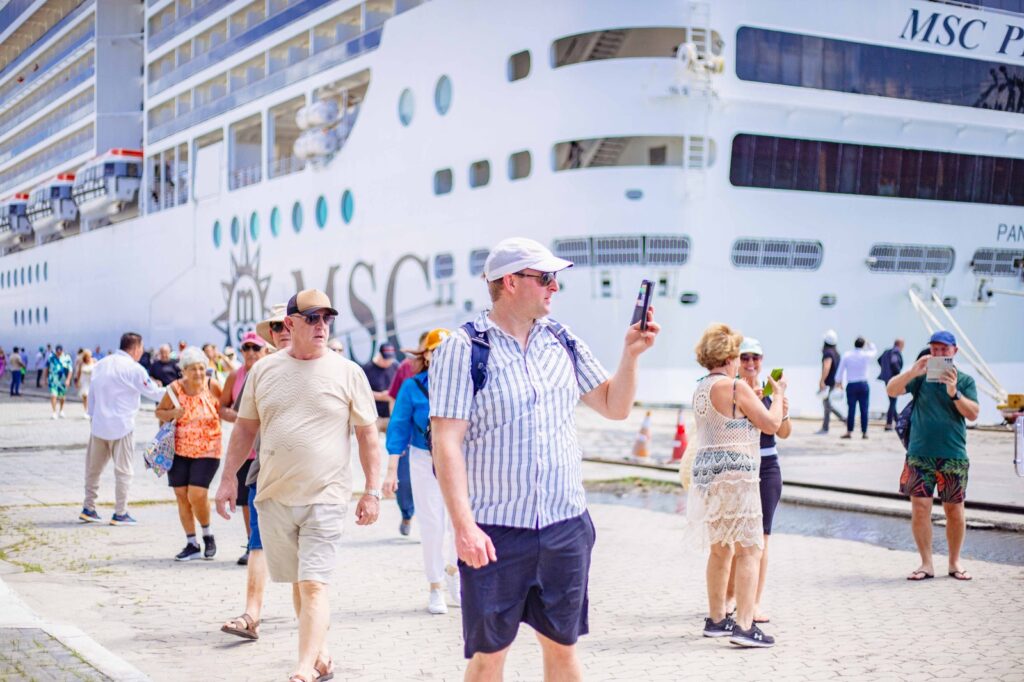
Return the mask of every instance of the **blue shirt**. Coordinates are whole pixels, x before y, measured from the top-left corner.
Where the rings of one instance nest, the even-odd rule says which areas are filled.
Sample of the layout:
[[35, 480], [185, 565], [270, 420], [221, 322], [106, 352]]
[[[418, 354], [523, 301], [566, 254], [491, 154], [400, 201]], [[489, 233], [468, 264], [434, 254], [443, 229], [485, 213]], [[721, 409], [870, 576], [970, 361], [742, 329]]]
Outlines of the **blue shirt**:
[[469, 422], [463, 448], [466, 463], [470, 506], [478, 523], [521, 528], [541, 528], [582, 514], [586, 509], [586, 498], [582, 482], [582, 453], [576, 436], [575, 409], [580, 396], [597, 388], [609, 378], [607, 372], [584, 343], [575, 336], [578, 355], [577, 371], [546, 317], [535, 321], [524, 350], [515, 338], [501, 330], [484, 311], [474, 322], [476, 330], [487, 330], [491, 347], [487, 367], [488, 381], [474, 397], [470, 371], [471, 351], [470, 338], [461, 327], [435, 350], [429, 371], [431, 388], [430, 416], [465, 420]]
[[389, 454], [398, 455], [405, 453], [410, 444], [426, 451], [428, 446], [424, 435], [429, 423], [429, 401], [424, 389], [428, 388], [428, 372], [424, 371], [403, 382], [398, 393], [386, 432], [386, 448]]

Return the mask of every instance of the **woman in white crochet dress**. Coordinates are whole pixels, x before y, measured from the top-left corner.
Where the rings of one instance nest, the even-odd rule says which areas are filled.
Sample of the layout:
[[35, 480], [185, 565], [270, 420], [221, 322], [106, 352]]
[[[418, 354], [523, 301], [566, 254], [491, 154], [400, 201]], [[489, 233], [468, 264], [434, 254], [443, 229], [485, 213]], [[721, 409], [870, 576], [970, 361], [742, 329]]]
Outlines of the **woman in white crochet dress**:
[[[712, 324], [704, 333], [695, 350], [699, 364], [709, 372], [698, 384], [692, 400], [696, 421], [695, 456], [692, 467], [692, 479], [687, 500], [687, 514], [690, 530], [696, 532], [702, 546], [711, 546], [706, 574], [710, 615], [705, 621], [704, 635], [710, 637], [729, 637], [731, 642], [740, 646], [773, 647], [774, 640], [753, 623], [755, 598], [763, 536], [759, 483], [759, 441], [761, 432], [774, 434], [782, 423], [786, 382], [769, 379], [776, 397], [770, 409], [766, 409], [749, 384], [737, 379], [742, 334], [723, 324]], [[735, 620], [726, 613], [726, 596], [731, 564], [735, 554], [737, 608]]]

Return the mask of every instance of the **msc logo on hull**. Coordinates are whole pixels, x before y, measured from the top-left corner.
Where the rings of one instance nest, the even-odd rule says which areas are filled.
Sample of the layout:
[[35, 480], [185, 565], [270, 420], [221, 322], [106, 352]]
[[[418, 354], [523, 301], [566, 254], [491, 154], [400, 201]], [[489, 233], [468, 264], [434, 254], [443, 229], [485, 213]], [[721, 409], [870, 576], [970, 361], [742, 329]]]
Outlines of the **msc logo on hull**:
[[256, 249], [254, 254], [250, 255], [248, 240], [243, 231], [240, 259], [231, 253], [231, 273], [228, 281], [221, 282], [224, 298], [225, 307], [222, 313], [212, 321], [216, 329], [223, 333], [227, 344], [238, 346], [245, 333], [255, 330], [257, 323], [269, 315], [270, 310], [266, 299], [271, 276], [260, 276], [260, 249]]

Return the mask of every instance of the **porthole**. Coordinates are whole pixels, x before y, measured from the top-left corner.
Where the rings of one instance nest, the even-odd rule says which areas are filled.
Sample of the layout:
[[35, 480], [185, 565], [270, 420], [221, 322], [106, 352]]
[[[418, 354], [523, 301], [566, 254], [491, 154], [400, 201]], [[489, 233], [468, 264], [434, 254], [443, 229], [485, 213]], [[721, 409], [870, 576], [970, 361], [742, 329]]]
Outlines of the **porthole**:
[[292, 210], [292, 223], [294, 232], [298, 233], [302, 230], [303, 214], [302, 207], [300, 202], [294, 202]]
[[32, 283], [32, 269], [30, 265], [27, 272], [27, 283], [30, 284]]
[[529, 51], [523, 51], [511, 55], [508, 61], [507, 70], [507, 79], [511, 82], [525, 78], [529, 75], [531, 67], [531, 56]]
[[13, 315], [13, 323], [16, 327], [18, 324], [18, 312], [14, 310]]
[[320, 196], [317, 201], [315, 211], [317, 225], [319, 229], [323, 229], [326, 225], [328, 216], [328, 208], [327, 203], [324, 197]]
[[250, 239], [255, 242], [258, 238], [259, 232], [259, 220], [258, 215], [255, 211], [250, 215], [249, 226], [249, 231]]
[[439, 114], [443, 116], [449, 111], [452, 98], [452, 85], [450, 79], [446, 76], [442, 76], [438, 81], [435, 90], [434, 98], [435, 106]]
[[474, 162], [470, 165], [469, 176], [469, 184], [471, 188], [475, 188], [485, 186], [489, 183], [490, 177], [490, 166], [489, 161], [485, 160]]
[[44, 261], [43, 268], [43, 277], [44, 281], [48, 281], [48, 263]]
[[280, 211], [278, 207], [274, 207], [271, 212], [270, 217], [270, 230], [273, 237], [277, 237], [280, 230]]
[[403, 126], [408, 126], [413, 118], [415, 106], [413, 92], [407, 88], [402, 91], [399, 99], [398, 108], [398, 112], [400, 121]]
[[25, 268], [23, 266], [20, 271], [20, 283], [22, 286], [26, 284]]
[[526, 178], [530, 175], [532, 167], [532, 160], [530, 152], [525, 150], [511, 154], [508, 163], [508, 175], [510, 180], [514, 180]]
[[44, 323], [48, 323], [48, 307], [44, 307], [43, 310], [44, 319]]
[[35, 311], [35, 323], [40, 323], [41, 319], [41, 312], [40, 308], [36, 308]]
[[230, 229], [231, 239], [233, 244], [238, 244], [240, 237], [241, 230], [239, 218], [235, 217], [232, 220]]
[[443, 169], [436, 172], [434, 176], [434, 193], [437, 195], [441, 195], [449, 193], [452, 191], [453, 183], [453, 175], [451, 169]]
[[212, 238], [215, 248], [219, 248], [221, 244], [221, 226], [218, 220], [213, 224], [212, 233]]
[[20, 322], [23, 326], [25, 323], [25, 311], [23, 308], [20, 312]]
[[351, 190], [345, 190], [342, 195], [341, 208], [341, 213], [343, 221], [347, 224], [351, 222], [354, 212], [354, 199]]
[[35, 267], [35, 273], [36, 281], [39, 282], [41, 281], [40, 274], [40, 264], [37, 263]]

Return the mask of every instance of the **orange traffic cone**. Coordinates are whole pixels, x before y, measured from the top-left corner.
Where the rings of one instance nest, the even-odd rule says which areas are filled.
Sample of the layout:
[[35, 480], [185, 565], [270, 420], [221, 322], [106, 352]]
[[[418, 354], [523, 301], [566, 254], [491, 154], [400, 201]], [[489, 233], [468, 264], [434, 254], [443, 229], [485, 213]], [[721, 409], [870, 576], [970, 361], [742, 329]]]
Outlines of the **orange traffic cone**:
[[673, 444], [674, 445], [670, 462], [680, 462], [688, 445], [688, 441], [684, 421], [683, 409], [679, 408], [677, 423], [677, 428]]
[[644, 460], [648, 458], [650, 453], [649, 448], [651, 436], [651, 412], [647, 411], [643, 420], [634, 445], [632, 453], [634, 458]]

